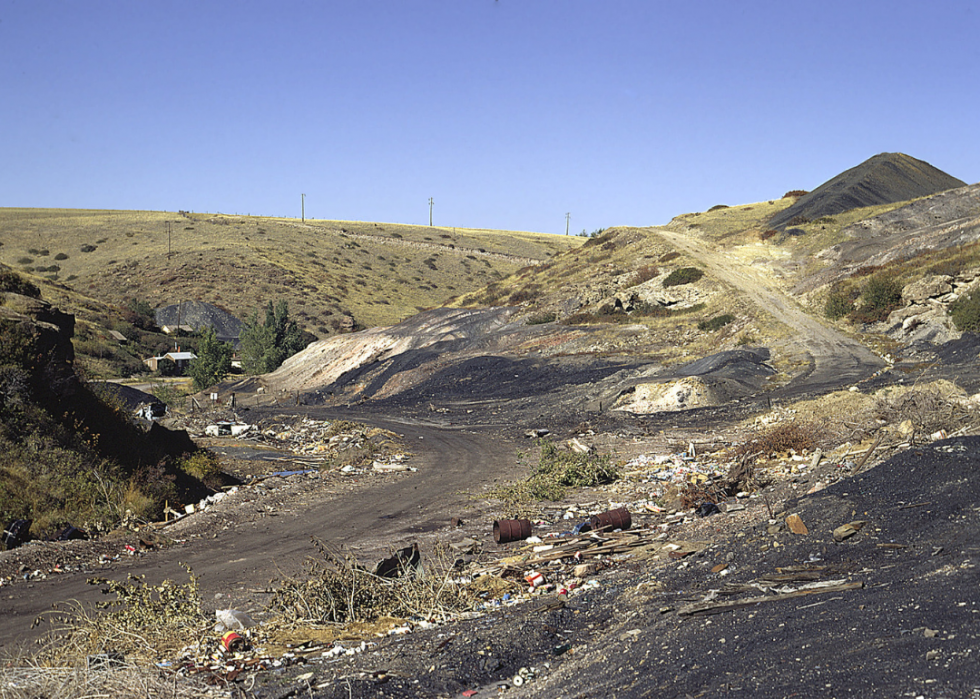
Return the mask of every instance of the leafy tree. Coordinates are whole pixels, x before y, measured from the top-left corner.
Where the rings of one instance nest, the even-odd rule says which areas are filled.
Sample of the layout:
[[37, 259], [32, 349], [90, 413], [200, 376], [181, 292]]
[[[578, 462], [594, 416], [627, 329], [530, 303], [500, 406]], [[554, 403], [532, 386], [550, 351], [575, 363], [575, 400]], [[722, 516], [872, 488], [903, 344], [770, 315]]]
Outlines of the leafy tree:
[[288, 318], [288, 302], [280, 299], [275, 305], [270, 301], [267, 306], [264, 324], [260, 322], [257, 308], [244, 323], [241, 331], [239, 348], [243, 369], [250, 374], [260, 374], [274, 371], [289, 357], [304, 348], [307, 344], [296, 322]]
[[208, 327], [203, 330], [197, 349], [197, 358], [190, 362], [187, 372], [193, 379], [195, 386], [199, 391], [220, 382], [231, 369], [232, 345], [219, 341], [213, 328]]

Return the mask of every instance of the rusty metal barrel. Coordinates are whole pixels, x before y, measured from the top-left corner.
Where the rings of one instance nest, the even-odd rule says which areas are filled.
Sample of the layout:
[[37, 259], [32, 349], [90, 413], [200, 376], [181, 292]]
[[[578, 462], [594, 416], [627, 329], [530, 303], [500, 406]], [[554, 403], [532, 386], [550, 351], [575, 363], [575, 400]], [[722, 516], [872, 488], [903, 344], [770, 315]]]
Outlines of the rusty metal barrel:
[[590, 517], [590, 524], [594, 530], [617, 530], [615, 529], [628, 530], [631, 526], [631, 513], [624, 507], [598, 514]]
[[524, 519], [518, 519], [514, 520], [504, 520], [494, 521], [493, 526], [493, 532], [494, 540], [499, 544], [522, 540], [528, 538], [531, 534], [531, 521]]

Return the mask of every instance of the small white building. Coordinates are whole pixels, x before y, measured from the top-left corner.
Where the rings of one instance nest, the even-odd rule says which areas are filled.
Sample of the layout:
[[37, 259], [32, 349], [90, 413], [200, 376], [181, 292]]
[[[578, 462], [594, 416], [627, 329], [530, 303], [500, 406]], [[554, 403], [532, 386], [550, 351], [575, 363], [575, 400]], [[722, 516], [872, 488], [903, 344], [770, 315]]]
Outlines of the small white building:
[[157, 371], [161, 361], [166, 360], [173, 361], [179, 369], [185, 369], [192, 360], [197, 359], [197, 357], [193, 352], [185, 351], [173, 351], [160, 356], [151, 357], [143, 361], [152, 371]]

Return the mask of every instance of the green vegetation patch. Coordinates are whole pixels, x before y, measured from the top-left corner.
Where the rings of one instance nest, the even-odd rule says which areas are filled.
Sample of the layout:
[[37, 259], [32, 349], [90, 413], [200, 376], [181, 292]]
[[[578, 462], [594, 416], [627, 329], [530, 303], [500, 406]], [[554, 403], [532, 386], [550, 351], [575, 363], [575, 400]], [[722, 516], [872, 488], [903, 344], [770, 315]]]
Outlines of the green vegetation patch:
[[980, 331], [980, 294], [970, 294], [959, 298], [950, 305], [949, 309], [949, 313], [957, 329], [964, 332], [968, 331], [975, 332]]
[[513, 508], [544, 500], [553, 501], [559, 500], [565, 495], [567, 487], [588, 487], [612, 483], [619, 479], [620, 474], [616, 465], [611, 462], [610, 456], [593, 453], [580, 454], [561, 450], [551, 441], [539, 441], [540, 455], [538, 464], [533, 468], [528, 478], [512, 485], [503, 486], [490, 492], [489, 496], [504, 500]]
[[698, 268], [692, 267], [686, 267], [675, 270], [669, 274], [663, 283], [663, 287], [669, 287], [682, 285], [696, 282], [704, 276], [704, 272]]
[[707, 332], [714, 332], [729, 324], [735, 320], [735, 315], [730, 313], [726, 313], [698, 323], [698, 329]]

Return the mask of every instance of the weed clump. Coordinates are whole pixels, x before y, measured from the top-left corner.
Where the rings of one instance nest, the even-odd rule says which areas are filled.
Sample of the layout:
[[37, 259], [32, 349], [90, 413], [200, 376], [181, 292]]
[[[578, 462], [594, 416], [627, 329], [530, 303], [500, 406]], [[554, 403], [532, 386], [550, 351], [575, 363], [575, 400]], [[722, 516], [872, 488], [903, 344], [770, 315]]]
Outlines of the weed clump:
[[104, 652], [107, 647], [126, 656], [155, 661], [165, 654], [176, 652], [193, 640], [203, 640], [210, 635], [213, 621], [203, 612], [197, 576], [185, 565], [190, 581], [182, 584], [168, 579], [157, 585], [149, 585], [143, 576], [129, 575], [125, 582], [96, 577], [87, 581], [91, 585], [103, 586], [103, 593], [115, 595], [115, 599], [97, 603], [98, 613], [90, 613], [79, 604], [68, 610], [55, 610], [42, 620], [52, 624], [54, 634], [62, 639], [45, 653], [57, 661]]

